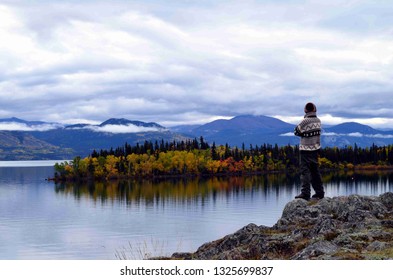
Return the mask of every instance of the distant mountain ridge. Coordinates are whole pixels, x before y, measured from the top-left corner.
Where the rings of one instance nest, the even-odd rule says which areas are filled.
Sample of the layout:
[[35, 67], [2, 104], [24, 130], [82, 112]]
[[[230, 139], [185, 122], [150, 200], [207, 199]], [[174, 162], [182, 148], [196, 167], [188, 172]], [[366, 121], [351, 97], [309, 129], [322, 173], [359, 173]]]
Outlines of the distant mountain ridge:
[[133, 125], [139, 127], [145, 127], [154, 128], [165, 129], [164, 127], [154, 122], [150, 122], [148, 123], [140, 121], [134, 121], [123, 118], [111, 118], [105, 121], [98, 125], [88, 124], [83, 123], [75, 124], [64, 125], [59, 123], [39, 121], [28, 121], [14, 117], [10, 118], [0, 119], [0, 123], [11, 123], [24, 124], [28, 126], [49, 125], [47, 124], [53, 125], [57, 125], [58, 127], [71, 128], [83, 128], [92, 127], [96, 126], [103, 127], [107, 125], [117, 125], [124, 126]]
[[224, 119], [214, 121], [200, 126], [197, 130], [202, 131], [225, 129], [242, 131], [249, 130], [249, 131], [263, 129], [270, 129], [268, 130], [275, 129], [273, 130], [280, 129], [288, 129], [289, 126], [293, 127], [293, 125], [287, 123], [280, 120], [276, 118], [264, 116], [241, 115], [233, 118], [229, 120], [222, 120]]
[[[147, 141], [180, 141], [188, 138], [178, 133], [171, 132], [164, 127], [156, 123], [147, 123], [140, 121], [132, 121], [125, 119], [120, 119], [112, 118], [98, 125], [86, 124], [79, 124], [67, 125], [61, 124], [31, 121], [26, 121], [16, 118], [9, 118], [7, 119], [0, 119], [0, 130], [3, 136], [4, 141], [0, 141], [0, 160], [17, 160], [40, 159], [69, 159], [75, 156], [87, 156], [94, 150], [116, 148], [122, 146], [126, 143], [133, 145]], [[27, 145], [25, 139], [29, 139], [35, 145]], [[5, 130], [1, 128], [2, 125], [7, 127]]]
[[[122, 118], [112, 118], [96, 125], [82, 123], [69, 125], [39, 121], [27, 121], [17, 118], [0, 119], [0, 130], [2, 138], [0, 142], [0, 159], [56, 159], [78, 155], [86, 156], [94, 150], [116, 148], [127, 143], [133, 145], [147, 141], [179, 141], [203, 136], [206, 141], [211, 144], [215, 141], [215, 145], [226, 144], [240, 147], [244, 144], [247, 149], [251, 145], [273, 144], [284, 145], [295, 145], [299, 143], [299, 138], [294, 136], [293, 131], [296, 124], [291, 124], [275, 118], [266, 116], [242, 115], [229, 119], [222, 119], [199, 125], [184, 125], [167, 128], [155, 122], [132, 121]], [[324, 147], [342, 147], [356, 144], [364, 147], [373, 145], [384, 146], [393, 144], [393, 130], [379, 130], [363, 124], [352, 122], [348, 122], [323, 128], [321, 140]]]
[[[227, 143], [233, 146], [239, 146], [245, 144], [246, 146], [266, 143], [282, 145], [295, 145], [299, 143], [299, 138], [293, 135], [295, 124], [291, 124], [272, 117], [247, 115], [241, 115], [228, 120], [218, 120], [196, 127], [188, 128], [187, 125], [173, 128], [180, 133], [185, 133], [193, 137], [203, 135], [208, 142], [214, 142], [217, 144], [223, 144]], [[393, 130], [381, 130], [375, 129], [369, 126], [354, 122], [346, 122], [341, 124], [330, 126], [323, 128], [321, 140], [323, 146], [331, 146], [343, 147], [356, 144], [359, 146], [370, 146], [374, 144], [381, 146], [393, 144]]]
[[140, 121], [133, 121], [123, 118], [112, 118], [105, 121], [98, 126], [102, 127], [108, 125], [134, 125], [140, 127], [153, 127], [157, 128], [164, 129], [164, 127], [154, 122], [150, 122], [148, 123]]
[[225, 144], [227, 143], [233, 146], [241, 146], [243, 143], [247, 145], [254, 144], [270, 143], [282, 145], [288, 144], [288, 138], [276, 137], [279, 135], [287, 132], [293, 130], [294, 125], [282, 121], [276, 118], [264, 116], [241, 115], [228, 120], [217, 120], [200, 126], [192, 130], [189, 134], [195, 137], [201, 135], [209, 142], [214, 142], [217, 144]]
[[0, 131], [0, 160], [37, 160], [60, 159], [69, 159], [74, 156], [74, 152], [71, 148], [57, 146], [35, 137], [29, 132], [21, 131]]
[[12, 118], [8, 118], [0, 119], [0, 122], [5, 123], [21, 123], [29, 125], [37, 125], [44, 124], [47, 122], [39, 121], [28, 121], [20, 119], [15, 117], [10, 117]]
[[328, 131], [339, 133], [355, 133], [357, 132], [367, 134], [389, 133], [393, 133], [390, 131], [385, 131], [377, 130], [369, 126], [354, 122], [346, 122], [334, 126], [329, 128]]

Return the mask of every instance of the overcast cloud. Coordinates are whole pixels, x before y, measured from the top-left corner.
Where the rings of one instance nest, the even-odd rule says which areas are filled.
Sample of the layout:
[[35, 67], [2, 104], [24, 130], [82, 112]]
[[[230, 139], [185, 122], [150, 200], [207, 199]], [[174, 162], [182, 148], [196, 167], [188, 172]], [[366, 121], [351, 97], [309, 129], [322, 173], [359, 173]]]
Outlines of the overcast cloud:
[[89, 1], [8, 1], [0, 0], [0, 118], [17, 117], [24, 119], [66, 123], [99, 123], [111, 117], [158, 123], [165, 126], [204, 123], [219, 118], [228, 118], [242, 114], [277, 116], [294, 124], [301, 118], [304, 104], [309, 101], [315, 102], [324, 123], [331, 124], [347, 121], [356, 121], [376, 127], [393, 127], [393, 6], [390, 1], [298, 1], [294, 0], [266, 1]]
[[89, 126], [85, 128], [90, 129], [97, 132], [101, 132], [120, 133], [130, 133], [149, 132], [153, 132], [162, 131], [162, 130], [156, 127], [145, 127], [141, 126], [141, 127], [135, 125], [129, 124], [127, 125], [115, 125], [95, 126]]
[[11, 122], [1, 122], [0, 125], [0, 130], [9, 131], [44, 131], [56, 129], [61, 127], [61, 126], [54, 124], [48, 124], [32, 125], [28, 125], [23, 123]]

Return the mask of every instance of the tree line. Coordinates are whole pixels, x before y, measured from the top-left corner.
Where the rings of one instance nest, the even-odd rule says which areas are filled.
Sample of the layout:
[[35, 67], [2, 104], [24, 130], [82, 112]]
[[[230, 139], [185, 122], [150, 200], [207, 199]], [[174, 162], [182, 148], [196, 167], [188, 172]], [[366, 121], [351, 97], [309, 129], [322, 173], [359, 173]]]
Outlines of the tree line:
[[[127, 143], [123, 146], [107, 150], [93, 151], [90, 156], [84, 158], [76, 157], [70, 162], [65, 162], [55, 165], [55, 180], [113, 179], [128, 178], [171, 176], [236, 175], [255, 174], [279, 171], [293, 172], [298, 169], [299, 147], [290, 145], [282, 146], [266, 144], [237, 147], [232, 147], [227, 144], [223, 145], [209, 144], [201, 137], [190, 140], [166, 142], [162, 140], [153, 142], [147, 141], [141, 144], [131, 145]], [[354, 146], [347, 146], [343, 148], [333, 147], [321, 148], [319, 161], [322, 169], [391, 168], [393, 164], [393, 145], [379, 147], [375, 145], [368, 147], [359, 147], [355, 144]]]

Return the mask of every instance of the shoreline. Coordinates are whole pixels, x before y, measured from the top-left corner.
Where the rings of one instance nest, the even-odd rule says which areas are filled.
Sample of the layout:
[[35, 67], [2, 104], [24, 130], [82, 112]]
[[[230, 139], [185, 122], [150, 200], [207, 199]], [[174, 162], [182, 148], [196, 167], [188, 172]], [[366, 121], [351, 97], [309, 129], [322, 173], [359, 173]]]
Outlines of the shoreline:
[[[76, 182], [107, 182], [125, 180], [152, 180], [179, 179], [211, 178], [220, 178], [243, 177], [248, 177], [265, 175], [284, 174], [297, 174], [300, 170], [271, 170], [269, 171], [261, 171], [245, 172], [227, 173], [205, 174], [166, 174], [143, 176], [114, 176], [106, 178], [80, 177], [68, 177], [70, 178], [49, 177], [44, 180], [57, 183]], [[393, 166], [356, 166], [350, 169], [346, 168], [342, 169], [338, 168], [324, 169], [320, 169], [320, 173], [343, 172], [347, 173], [368, 172], [393, 172]]]

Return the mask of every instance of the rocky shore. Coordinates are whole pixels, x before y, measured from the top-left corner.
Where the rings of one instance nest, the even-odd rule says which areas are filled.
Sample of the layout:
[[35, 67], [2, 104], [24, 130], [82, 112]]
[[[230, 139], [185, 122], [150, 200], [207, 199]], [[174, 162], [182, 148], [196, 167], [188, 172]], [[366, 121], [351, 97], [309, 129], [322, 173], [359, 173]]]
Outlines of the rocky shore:
[[174, 253], [170, 259], [199, 259], [203, 260], [224, 259], [275, 259], [280, 260], [289, 259], [298, 260], [321, 259], [393, 259], [393, 193], [389, 192], [378, 196], [366, 196], [354, 195], [322, 199], [318, 201], [308, 201], [300, 199], [296, 199], [290, 202], [285, 206], [282, 216], [275, 225], [271, 227], [249, 224], [236, 232], [226, 236], [221, 239], [204, 244], [193, 253]]

